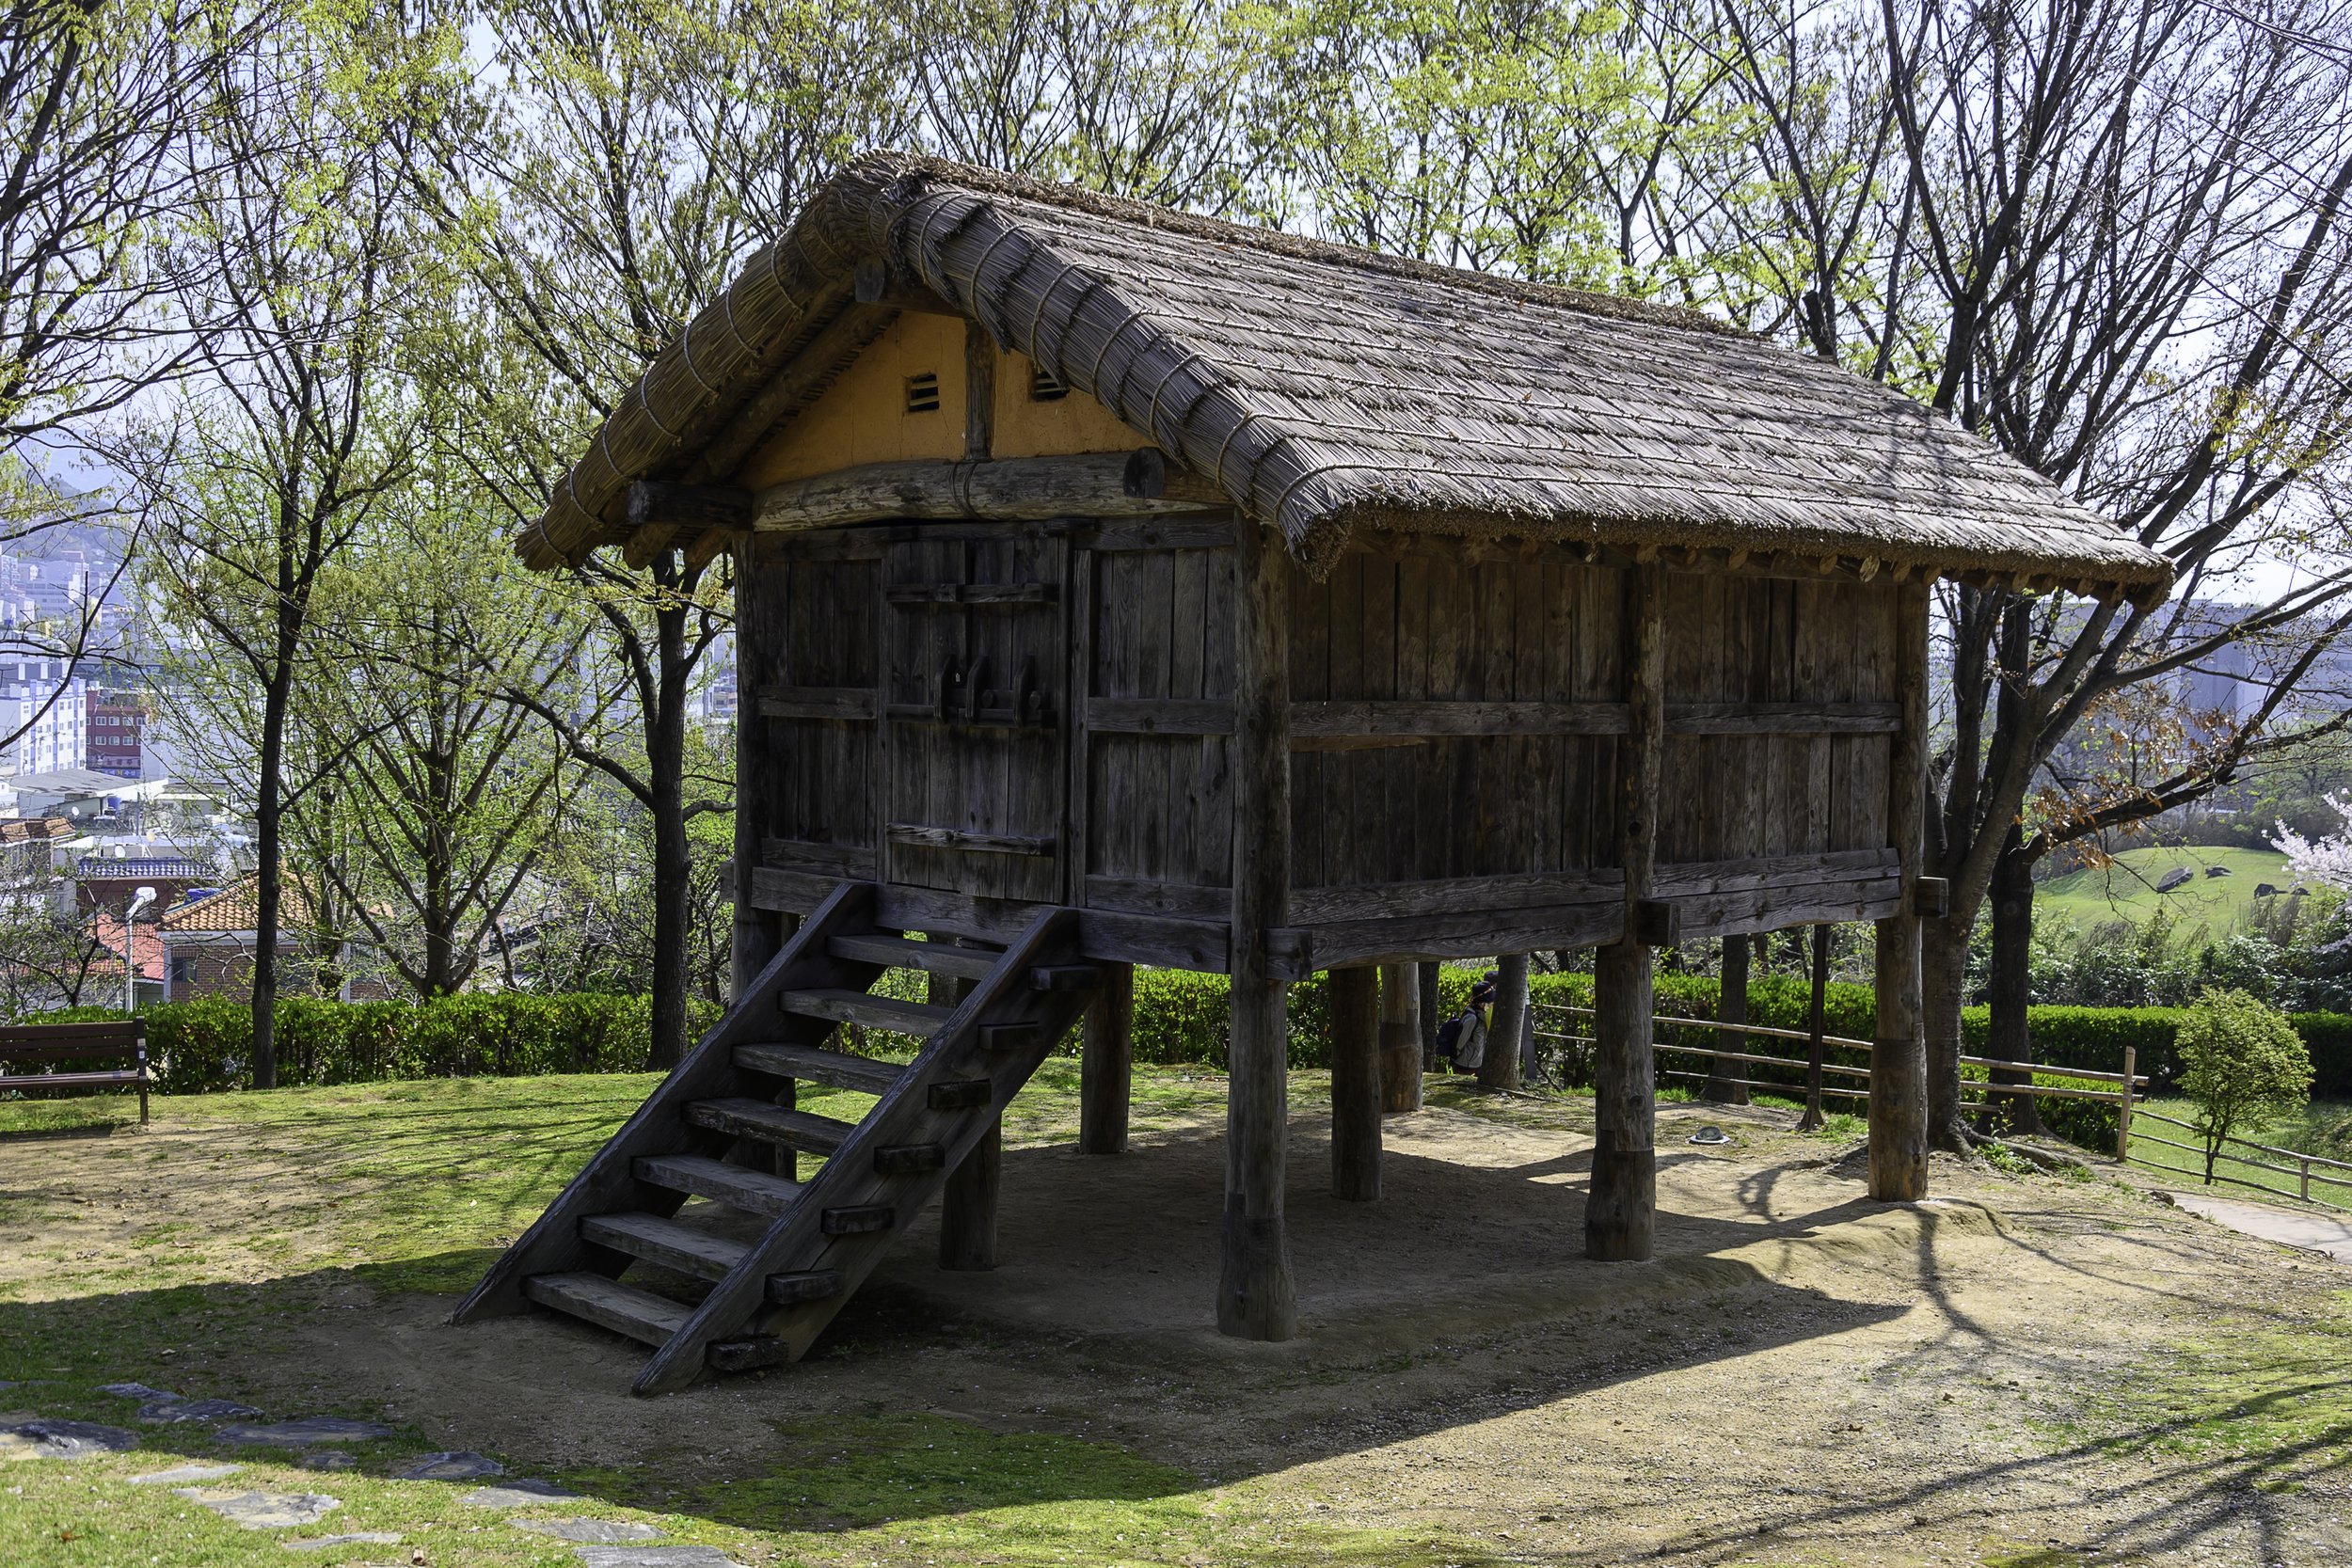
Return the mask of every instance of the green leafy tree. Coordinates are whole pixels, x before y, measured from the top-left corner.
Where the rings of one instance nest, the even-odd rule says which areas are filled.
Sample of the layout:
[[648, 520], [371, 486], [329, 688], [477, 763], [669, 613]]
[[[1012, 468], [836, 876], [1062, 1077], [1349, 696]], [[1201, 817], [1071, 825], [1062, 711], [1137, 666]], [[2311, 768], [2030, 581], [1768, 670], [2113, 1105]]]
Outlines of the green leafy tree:
[[2306, 1106], [2313, 1074], [2307, 1048], [2285, 1016], [2241, 990], [2208, 990], [2200, 994], [2182, 1020], [2177, 1037], [2183, 1065], [2182, 1090], [2199, 1107], [2198, 1132], [2204, 1147], [2204, 1180], [2211, 1185], [2219, 1150], [2234, 1130], [2258, 1127]]

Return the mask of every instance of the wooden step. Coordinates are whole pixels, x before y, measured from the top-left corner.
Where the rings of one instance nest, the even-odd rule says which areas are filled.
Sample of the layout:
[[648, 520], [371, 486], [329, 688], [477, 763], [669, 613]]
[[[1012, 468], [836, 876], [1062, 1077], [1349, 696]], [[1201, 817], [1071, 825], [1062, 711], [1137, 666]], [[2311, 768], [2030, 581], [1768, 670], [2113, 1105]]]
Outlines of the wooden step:
[[714, 1280], [723, 1278], [747, 1252], [745, 1244], [716, 1237], [666, 1218], [637, 1212], [617, 1212], [585, 1217], [580, 1222], [582, 1239], [648, 1261]]
[[943, 1113], [984, 1107], [993, 1102], [993, 1085], [992, 1081], [984, 1078], [938, 1082], [930, 1085], [927, 1091], [927, 1107], [932, 1111]]
[[906, 1070], [900, 1065], [816, 1047], [769, 1044], [753, 1044], [737, 1047], [733, 1054], [737, 1065], [749, 1069], [876, 1095], [885, 1093]]
[[694, 1125], [738, 1136], [751, 1137], [821, 1155], [832, 1155], [855, 1129], [853, 1124], [747, 1098], [728, 1098], [693, 1102], [686, 1109], [686, 1119]]
[[870, 1234], [890, 1229], [895, 1223], [896, 1210], [890, 1204], [861, 1204], [824, 1209], [821, 1215], [821, 1233], [830, 1236]]
[[663, 1155], [636, 1159], [632, 1172], [640, 1180], [673, 1191], [708, 1197], [743, 1212], [774, 1218], [786, 1212], [802, 1190], [799, 1182], [698, 1155]]
[[880, 996], [857, 990], [830, 989], [782, 991], [778, 1002], [785, 1012], [800, 1016], [836, 1021], [928, 1038], [954, 1014], [951, 1008]]
[[528, 1275], [521, 1283], [521, 1293], [531, 1301], [595, 1323], [651, 1345], [664, 1345], [687, 1321], [691, 1308], [676, 1302], [621, 1284], [598, 1275], [584, 1272]]
[[919, 942], [893, 934], [878, 932], [833, 937], [827, 945], [828, 955], [850, 961], [915, 969], [976, 980], [991, 974], [1001, 957], [998, 952], [981, 948], [961, 947], [948, 942]]

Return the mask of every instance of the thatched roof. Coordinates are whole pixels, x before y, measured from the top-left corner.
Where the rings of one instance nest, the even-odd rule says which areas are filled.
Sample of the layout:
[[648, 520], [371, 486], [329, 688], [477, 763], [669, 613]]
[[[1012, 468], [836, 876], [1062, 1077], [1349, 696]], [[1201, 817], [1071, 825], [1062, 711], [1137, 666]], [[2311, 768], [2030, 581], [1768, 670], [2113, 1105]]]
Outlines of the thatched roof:
[[873, 258], [961, 308], [1010, 349], [1108, 406], [1145, 438], [1220, 485], [1247, 515], [1279, 527], [1300, 560], [1321, 570], [1356, 527], [1859, 557], [1950, 572], [1991, 571], [2146, 594], [2168, 582], [2167, 562], [2018, 463], [1922, 406], [1837, 368], [1685, 310], [1436, 267], [930, 160], [879, 153], [858, 160], [817, 193], [789, 231], [660, 356], [615, 410], [517, 548], [544, 567], [626, 537], [626, 487], [636, 478], [726, 479], [755, 440], [814, 393], [803, 351], [845, 362], [878, 330], [842, 331], [857, 264]]

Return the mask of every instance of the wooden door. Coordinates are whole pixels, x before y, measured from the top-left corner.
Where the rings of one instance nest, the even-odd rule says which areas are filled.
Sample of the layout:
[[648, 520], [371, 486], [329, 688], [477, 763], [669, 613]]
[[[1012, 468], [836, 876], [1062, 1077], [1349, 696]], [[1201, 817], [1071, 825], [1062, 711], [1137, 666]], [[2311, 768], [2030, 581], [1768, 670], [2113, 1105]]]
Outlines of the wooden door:
[[882, 800], [887, 879], [904, 884], [1038, 902], [1065, 903], [1068, 661], [1065, 584], [1068, 550], [1063, 539], [1027, 528], [969, 529], [951, 527], [920, 531], [890, 543], [884, 560], [886, 786]]

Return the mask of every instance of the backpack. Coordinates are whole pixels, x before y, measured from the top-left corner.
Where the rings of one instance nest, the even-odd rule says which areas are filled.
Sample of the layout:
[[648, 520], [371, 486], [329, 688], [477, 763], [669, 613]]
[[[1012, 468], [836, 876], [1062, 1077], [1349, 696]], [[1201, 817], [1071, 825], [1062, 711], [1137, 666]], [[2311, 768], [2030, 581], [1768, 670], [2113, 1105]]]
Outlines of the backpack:
[[1464, 1016], [1458, 1015], [1445, 1021], [1438, 1029], [1436, 1040], [1436, 1054], [1451, 1059], [1463, 1032], [1465, 1022]]

